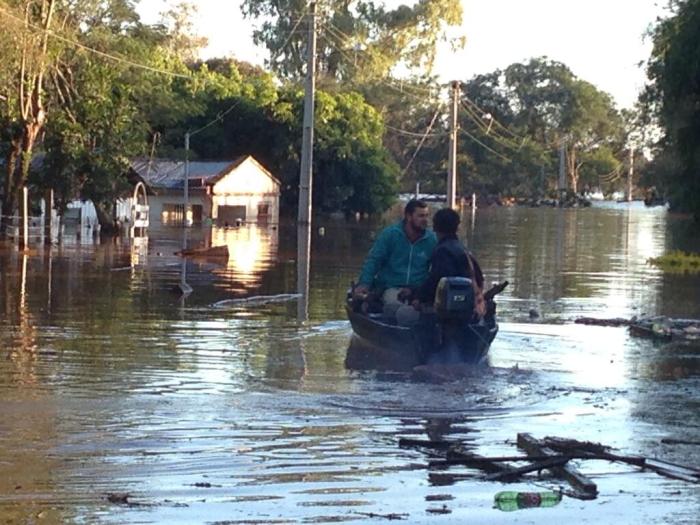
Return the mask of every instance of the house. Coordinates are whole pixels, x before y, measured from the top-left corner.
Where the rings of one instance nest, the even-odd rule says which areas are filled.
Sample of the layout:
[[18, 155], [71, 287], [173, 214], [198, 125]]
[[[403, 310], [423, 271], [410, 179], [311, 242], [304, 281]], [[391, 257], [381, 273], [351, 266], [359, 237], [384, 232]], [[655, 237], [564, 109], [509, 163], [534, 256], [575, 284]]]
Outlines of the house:
[[[189, 163], [188, 190], [189, 209], [187, 218], [190, 223], [212, 222], [221, 226], [230, 226], [247, 222], [276, 223], [279, 217], [280, 182], [250, 155], [230, 161], [194, 161]], [[185, 162], [162, 159], [137, 159], [131, 162], [131, 170], [147, 186], [151, 223], [160, 222], [164, 224], [182, 223], [185, 215], [184, 192]]]

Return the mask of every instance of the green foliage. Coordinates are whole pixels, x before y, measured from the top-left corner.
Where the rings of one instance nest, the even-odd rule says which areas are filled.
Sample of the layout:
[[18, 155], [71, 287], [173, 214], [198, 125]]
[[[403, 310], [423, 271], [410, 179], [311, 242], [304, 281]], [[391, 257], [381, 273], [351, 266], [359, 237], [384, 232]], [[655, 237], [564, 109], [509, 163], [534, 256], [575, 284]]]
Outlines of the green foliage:
[[698, 103], [700, 93], [700, 0], [674, 0], [671, 4], [673, 15], [657, 24], [652, 34], [654, 45], [652, 53], [647, 65], [647, 71], [651, 84], [642, 98], [647, 112], [657, 119], [663, 130], [664, 136], [657, 146], [657, 159], [654, 168], [660, 186], [666, 186], [673, 206], [693, 213], [700, 219], [700, 107]]
[[472, 191], [521, 195], [541, 195], [555, 188], [558, 166], [558, 146], [564, 141], [567, 146], [567, 173], [571, 190], [580, 190], [579, 181], [585, 186], [599, 186], [598, 178], [621, 166], [615, 155], [624, 146], [625, 124], [609, 96], [577, 77], [563, 64], [538, 57], [526, 63], [513, 64], [505, 69], [478, 76], [464, 84], [460, 125], [464, 132], [458, 149], [466, 154], [460, 159], [466, 176], [463, 185], [465, 194]]
[[[41, 125], [45, 168], [32, 179], [38, 187], [55, 189], [62, 204], [76, 197], [90, 198], [105, 207], [128, 189], [124, 174], [128, 159], [151, 152], [160, 157], [184, 158], [184, 135], [191, 133], [191, 158], [222, 160], [252, 154], [282, 182], [283, 204], [288, 211], [296, 207], [302, 131], [303, 93], [298, 84], [282, 84], [271, 73], [233, 59], [193, 60], [200, 42], [191, 28], [192, 3], [183, 2], [156, 26], [142, 25], [130, 0], [57, 0], [62, 39], [50, 39], [47, 54], [31, 64], [46, 66], [42, 92], [46, 123]], [[319, 87], [316, 101], [313, 204], [318, 211], [384, 211], [392, 201], [400, 184], [411, 190], [418, 181], [426, 191], [444, 191], [448, 146], [446, 108], [429, 74], [438, 41], [462, 20], [459, 0], [420, 0], [390, 9], [378, 1], [333, 1], [319, 8]], [[626, 124], [608, 96], [577, 77], [562, 63], [539, 58], [474, 78], [464, 84], [460, 102], [459, 189], [462, 193], [542, 195], [555, 185], [560, 141], [567, 139], [570, 182], [586, 187], [609, 183], [608, 174], [619, 172]], [[302, 0], [244, 0], [244, 13], [260, 22], [256, 38], [270, 49], [272, 69], [283, 79], [297, 79], [304, 69], [305, 23], [300, 18], [308, 7]], [[27, 35], [23, 23], [8, 26], [0, 35], [0, 51], [7, 51], [0, 66], [0, 152], [6, 160], [19, 150], [16, 138], [26, 134], [15, 97], [22, 48], [17, 42], [31, 43], [24, 51], [36, 50], [37, 34]], [[397, 69], [420, 75], [399, 82], [390, 77]], [[123, 60], [112, 60], [72, 44], [71, 40]], [[23, 4], [31, 0], [0, 2], [0, 6]]]
[[683, 251], [674, 251], [659, 257], [651, 258], [647, 261], [667, 273], [700, 273], [700, 254], [681, 252]]
[[[243, 79], [238, 86], [238, 95], [229, 97], [206, 96], [201, 101], [205, 106], [201, 113], [193, 114], [181, 124], [188, 130], [199, 130], [233, 107], [224, 118], [194, 135], [191, 140], [192, 154], [205, 159], [229, 159], [248, 154], [253, 155], [282, 182], [285, 209], [292, 209], [297, 203], [302, 129], [303, 93], [299, 88], [287, 87], [275, 88], [268, 76]], [[314, 207], [320, 211], [346, 211], [381, 212], [390, 205], [395, 194], [398, 168], [381, 143], [383, 128], [382, 117], [357, 93], [333, 93], [317, 91], [314, 157]], [[174, 151], [180, 144], [170, 141], [168, 134], [164, 146]]]
[[[369, 0], [331, 0], [318, 6], [319, 35], [317, 56], [321, 75], [334, 80], [368, 80], [385, 77], [398, 65], [423, 72], [431, 70], [434, 61], [438, 42], [447, 39], [447, 28], [460, 26], [462, 19], [462, 9], [460, 0], [419, 0], [407, 5], [403, 4], [388, 10], [384, 2]], [[270, 67], [281, 76], [288, 79], [298, 79], [303, 76], [305, 60], [306, 24], [298, 22], [308, 11], [308, 3], [304, 0], [243, 0], [241, 9], [246, 16], [261, 21], [254, 34], [255, 43], [263, 45], [271, 52]], [[460, 39], [452, 39], [453, 46], [460, 45]]]
[[398, 166], [390, 159], [381, 142], [383, 123], [377, 111], [366, 103], [361, 95], [354, 93], [331, 94], [320, 91], [317, 101], [317, 126], [316, 135], [314, 200], [319, 209], [330, 211], [335, 210], [373, 212], [382, 211], [390, 205], [395, 195]]

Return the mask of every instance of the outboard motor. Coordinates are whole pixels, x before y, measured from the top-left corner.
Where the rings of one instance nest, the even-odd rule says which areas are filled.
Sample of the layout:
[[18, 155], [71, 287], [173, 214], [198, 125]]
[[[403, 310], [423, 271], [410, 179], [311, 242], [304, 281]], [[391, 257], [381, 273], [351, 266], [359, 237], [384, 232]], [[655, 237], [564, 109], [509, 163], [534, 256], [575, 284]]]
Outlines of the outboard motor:
[[454, 320], [455, 321], [467, 321], [472, 318], [475, 303], [474, 290], [471, 279], [464, 277], [443, 277], [439, 282], [436, 291], [434, 306], [438, 319], [442, 321]]

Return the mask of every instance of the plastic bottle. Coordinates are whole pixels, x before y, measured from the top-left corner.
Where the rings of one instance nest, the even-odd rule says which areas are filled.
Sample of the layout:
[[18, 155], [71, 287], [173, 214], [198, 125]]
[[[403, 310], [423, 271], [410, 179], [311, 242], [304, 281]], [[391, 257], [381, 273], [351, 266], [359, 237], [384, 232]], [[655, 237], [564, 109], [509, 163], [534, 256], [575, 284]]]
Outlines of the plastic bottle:
[[496, 494], [494, 508], [507, 512], [521, 509], [532, 508], [552, 507], [558, 504], [562, 498], [561, 492], [548, 491], [536, 492], [526, 492], [504, 491]]

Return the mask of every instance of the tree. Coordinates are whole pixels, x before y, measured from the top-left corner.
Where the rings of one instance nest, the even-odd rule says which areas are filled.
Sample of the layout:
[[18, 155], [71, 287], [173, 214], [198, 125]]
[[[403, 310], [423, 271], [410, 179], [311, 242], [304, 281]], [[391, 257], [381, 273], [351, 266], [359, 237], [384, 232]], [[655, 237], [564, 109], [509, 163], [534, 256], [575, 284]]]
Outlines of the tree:
[[8, 216], [12, 215], [17, 207], [20, 193], [28, 178], [34, 148], [38, 138], [46, 123], [46, 114], [44, 87], [45, 75], [55, 58], [49, 51], [49, 32], [51, 28], [56, 8], [56, 0], [44, 0], [37, 2], [27, 0], [23, 1], [0, 3], [14, 45], [9, 48], [10, 53], [8, 57], [9, 73], [5, 77], [2, 96], [8, 101], [3, 118], [3, 134], [6, 138], [4, 190], [2, 205], [3, 216], [0, 228], [4, 234], [8, 220]]
[[477, 174], [471, 182], [482, 189], [499, 189], [519, 193], [541, 193], [545, 185], [542, 174], [556, 172], [558, 147], [562, 142], [566, 144], [567, 162], [566, 169], [571, 191], [578, 192], [580, 178], [584, 176], [588, 184], [593, 184], [597, 176], [608, 172], [614, 160], [613, 153], [621, 149], [625, 135], [624, 122], [607, 94], [602, 92], [586, 81], [579, 79], [563, 64], [543, 58], [537, 58], [525, 63], [518, 63], [486, 75], [480, 75], [464, 84], [460, 125], [465, 132], [459, 150], [468, 152], [472, 163], [469, 172]]
[[[460, 0], [417, 0], [412, 6], [402, 5], [388, 10], [383, 2], [371, 0], [331, 0], [319, 8], [318, 64], [320, 76], [335, 80], [364, 80], [387, 77], [398, 64], [423, 72], [432, 69], [438, 41], [448, 40], [447, 28], [459, 26], [463, 18]], [[307, 0], [243, 0], [242, 9], [245, 16], [262, 21], [254, 33], [254, 42], [265, 46], [270, 52], [269, 66], [280, 76], [287, 79], [298, 79], [303, 77], [305, 61], [306, 33], [302, 18], [308, 11]], [[454, 46], [464, 43], [459, 39], [451, 39]]]
[[700, 106], [698, 102], [700, 93], [700, 0], [674, 0], [669, 3], [673, 15], [658, 23], [652, 33], [654, 43], [652, 53], [647, 65], [647, 74], [651, 82], [641, 99], [649, 114], [656, 120], [663, 130], [663, 136], [656, 147], [657, 166], [651, 169], [657, 172], [670, 191], [672, 204], [679, 209], [694, 212], [696, 218], [700, 219]]
[[[126, 178], [130, 159], [144, 152], [150, 129], [149, 116], [177, 113], [172, 92], [176, 80], [171, 76], [136, 68], [122, 60], [115, 61], [86, 49], [94, 49], [115, 57], [128, 57], [131, 62], [188, 76], [188, 71], [181, 61], [163, 46], [168, 36], [161, 27], [149, 28], [140, 24], [131, 4], [122, 0], [114, 0], [94, 6], [94, 2], [76, 3], [65, 16], [78, 23], [73, 38], [80, 41], [81, 45], [63, 48], [60, 59], [47, 72], [47, 93], [51, 101], [52, 117], [47, 123], [44, 144], [45, 155], [42, 169], [32, 178], [38, 187], [55, 189], [59, 208], [76, 198], [90, 199], [94, 203], [103, 231], [108, 232], [114, 229], [114, 202], [131, 188]], [[185, 85], [188, 79], [176, 79]]]
[[161, 14], [161, 24], [165, 31], [166, 37], [164, 42], [164, 46], [170, 54], [186, 62], [192, 62], [196, 60], [200, 50], [206, 46], [208, 42], [207, 38], [196, 35], [193, 24], [192, 19], [197, 12], [197, 6], [193, 2], [181, 1], [177, 4]]
[[[303, 90], [292, 86], [275, 87], [270, 76], [241, 78], [234, 67], [227, 76], [206, 70], [215, 80], [210, 85], [228, 86], [230, 91], [215, 92], [207, 88], [194, 99], [203, 105], [203, 110], [192, 114], [178, 125], [181, 130], [200, 130], [191, 139], [192, 155], [209, 159], [230, 159], [251, 153], [282, 182], [284, 208], [290, 209], [296, 206], [302, 131]], [[382, 116], [358, 94], [319, 91], [317, 95], [314, 158], [314, 208], [320, 211], [343, 211], [380, 212], [388, 207], [395, 195], [398, 167], [382, 144], [383, 126]], [[172, 152], [180, 145], [180, 134], [166, 134], [164, 146]]]

